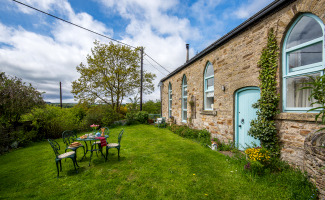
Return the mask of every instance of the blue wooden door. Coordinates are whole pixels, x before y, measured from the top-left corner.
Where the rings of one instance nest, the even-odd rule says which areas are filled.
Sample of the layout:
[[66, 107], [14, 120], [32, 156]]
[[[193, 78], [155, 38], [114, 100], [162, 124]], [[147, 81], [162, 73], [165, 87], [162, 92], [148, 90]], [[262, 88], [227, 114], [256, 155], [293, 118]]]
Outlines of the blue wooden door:
[[252, 145], [253, 142], [259, 146], [260, 146], [260, 141], [248, 135], [248, 131], [250, 128], [250, 122], [257, 117], [256, 113], [257, 109], [252, 108], [252, 104], [256, 103], [257, 101], [260, 97], [260, 91], [258, 87], [248, 87], [239, 90], [236, 92], [235, 113], [235, 139], [237, 146], [240, 150], [242, 150], [246, 147], [247, 143], [248, 145]]

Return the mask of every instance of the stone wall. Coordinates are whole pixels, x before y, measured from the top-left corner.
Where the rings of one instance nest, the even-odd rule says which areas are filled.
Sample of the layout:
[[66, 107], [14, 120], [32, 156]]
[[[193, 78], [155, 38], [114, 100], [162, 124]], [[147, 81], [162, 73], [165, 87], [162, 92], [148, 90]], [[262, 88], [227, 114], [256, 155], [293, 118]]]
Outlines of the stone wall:
[[325, 145], [325, 131], [317, 132], [313, 131], [307, 135], [306, 139], [304, 143], [305, 150], [304, 159], [304, 170], [306, 170], [307, 171], [311, 181], [319, 188], [319, 199], [324, 199], [325, 197], [325, 190], [324, 192], [325, 184], [325, 148], [323, 148]]
[[[185, 74], [187, 78], [188, 99], [192, 98], [195, 99], [195, 115], [193, 115], [189, 103], [187, 108], [188, 116], [192, 116], [192, 127], [199, 129], [208, 129], [211, 133], [211, 137], [216, 137], [222, 140], [226, 141], [234, 139], [234, 94], [238, 89], [250, 86], [258, 86], [259, 82], [258, 78], [259, 72], [259, 68], [257, 64], [263, 48], [266, 47], [268, 31], [272, 28], [274, 29], [278, 44], [281, 49], [285, 35], [291, 24], [301, 13], [309, 12], [314, 14], [325, 22], [325, 0], [297, 0], [267, 17], [260, 20], [247, 28], [202, 58], [196, 61], [173, 76], [163, 82], [162, 93], [162, 115], [168, 118], [168, 84], [172, 83], [172, 102], [172, 108], [177, 124], [182, 124], [181, 119], [181, 95], [182, 79]], [[282, 157], [291, 163], [302, 167], [303, 163], [304, 145], [304, 137], [316, 128], [317, 124], [313, 122], [314, 114], [282, 113], [277, 117], [277, 122], [278, 134], [283, 146], [282, 151]], [[204, 111], [203, 106], [204, 70], [208, 61], [212, 63], [215, 72], [214, 79], [214, 106], [213, 111]], [[278, 84], [277, 89], [280, 94], [282, 94], [281, 79], [281, 51], [279, 57], [277, 77]], [[225, 91], [221, 90], [222, 86], [225, 86]], [[281, 109], [281, 99], [279, 109]]]

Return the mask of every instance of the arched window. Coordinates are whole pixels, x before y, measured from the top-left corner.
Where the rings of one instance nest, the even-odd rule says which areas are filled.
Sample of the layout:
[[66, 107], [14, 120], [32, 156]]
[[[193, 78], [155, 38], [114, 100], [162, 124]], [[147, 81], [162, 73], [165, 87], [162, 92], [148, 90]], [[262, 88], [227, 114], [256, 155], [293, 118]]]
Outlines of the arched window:
[[323, 75], [324, 61], [324, 24], [319, 18], [311, 14], [303, 14], [295, 21], [289, 30], [285, 38], [283, 46], [283, 112], [304, 112], [312, 107], [316, 107], [319, 105], [311, 105], [312, 101], [307, 100], [311, 91], [310, 89], [298, 90], [299, 88], [307, 86], [306, 82], [310, 82], [311, 80], [308, 76], [316, 77], [317, 76]]
[[168, 96], [169, 102], [168, 100], [169, 110], [168, 111], [169, 117], [172, 116], [172, 86], [170, 82], [169, 84]]
[[213, 65], [209, 62], [208, 62], [205, 69], [204, 76], [204, 109], [207, 110], [213, 110], [214, 98], [214, 72]]
[[183, 77], [182, 86], [182, 122], [187, 122], [187, 82], [185, 74]]

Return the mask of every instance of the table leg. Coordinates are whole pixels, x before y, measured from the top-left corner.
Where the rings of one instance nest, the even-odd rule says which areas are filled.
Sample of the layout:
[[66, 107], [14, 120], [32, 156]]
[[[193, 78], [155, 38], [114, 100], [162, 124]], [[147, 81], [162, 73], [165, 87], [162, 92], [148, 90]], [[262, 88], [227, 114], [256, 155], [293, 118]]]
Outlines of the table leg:
[[91, 152], [89, 164], [90, 167], [91, 158], [93, 154], [93, 145], [91, 145], [91, 141], [90, 140], [91, 150], [90, 149]]
[[84, 141], [86, 146], [86, 150], [84, 151], [84, 155], [81, 159], [80, 161], [82, 161], [85, 156], [86, 158], [87, 151], [88, 153], [88, 148], [87, 141]]

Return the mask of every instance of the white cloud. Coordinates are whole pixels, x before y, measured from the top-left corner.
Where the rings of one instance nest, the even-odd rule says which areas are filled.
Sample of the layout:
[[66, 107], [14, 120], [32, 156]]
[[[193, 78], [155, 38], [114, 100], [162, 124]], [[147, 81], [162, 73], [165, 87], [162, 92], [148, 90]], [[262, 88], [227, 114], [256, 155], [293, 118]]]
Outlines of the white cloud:
[[250, 0], [249, 3], [250, 4], [243, 4], [237, 9], [233, 12], [232, 11], [232, 15], [236, 16], [236, 18], [241, 19], [246, 19], [250, 17], [259, 11], [272, 2], [274, 1], [272, 0]]
[[[64, 102], [73, 102], [73, 95], [70, 93], [71, 89], [71, 82], [79, 78], [79, 74], [76, 71], [76, 67], [81, 62], [85, 63], [87, 53], [88, 55], [95, 39], [99, 39], [105, 42], [110, 41], [99, 36], [76, 27], [58, 21], [52, 25], [52, 37], [46, 36], [28, 31], [21, 27], [15, 28], [4, 25], [0, 20], [0, 45], [3, 44], [0, 49], [0, 62], [1, 70], [7, 74], [23, 78], [23, 81], [30, 83], [40, 91], [46, 91], [45, 97], [47, 101], [59, 102], [59, 82], [62, 81], [63, 95], [66, 98]], [[107, 28], [104, 24], [93, 19], [94, 18], [86, 13], [81, 13], [75, 14], [68, 3], [62, 0], [60, 6], [52, 6], [58, 1], [48, 0], [43, 2], [26, 0], [26, 4], [38, 6], [45, 10], [58, 9], [67, 16], [67, 19], [72, 22], [83, 26], [102, 34], [112, 35], [113, 31]], [[23, 12], [32, 15], [36, 13], [30, 13], [19, 8]]]

